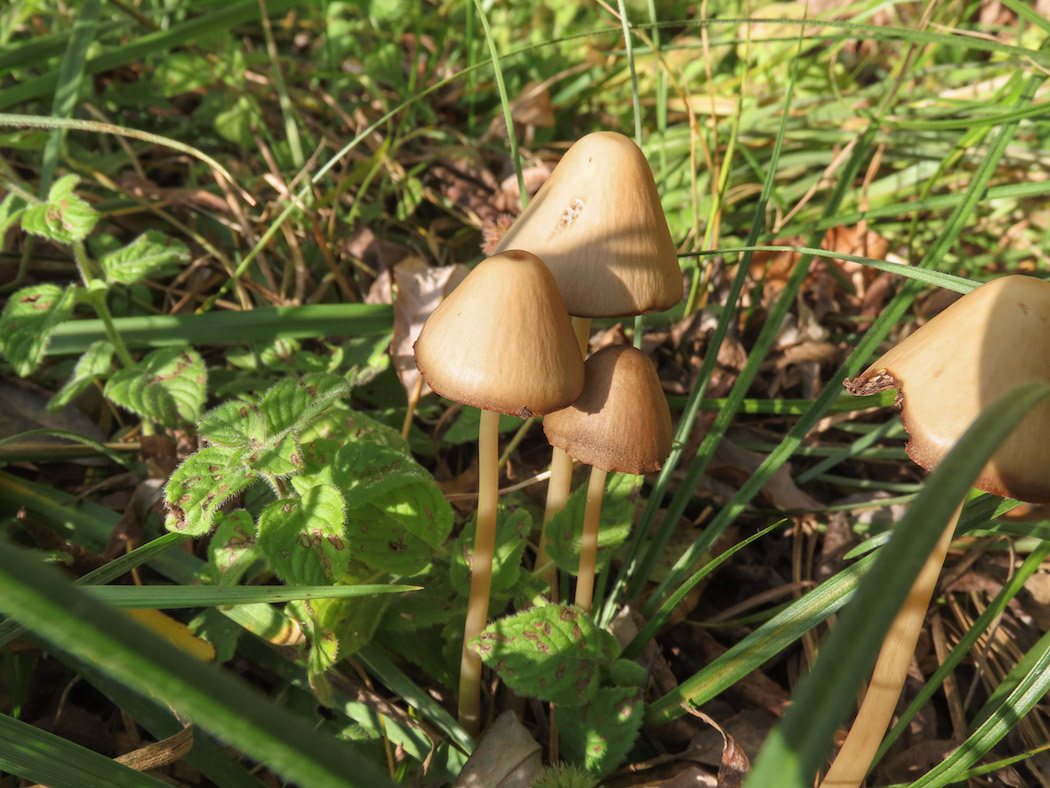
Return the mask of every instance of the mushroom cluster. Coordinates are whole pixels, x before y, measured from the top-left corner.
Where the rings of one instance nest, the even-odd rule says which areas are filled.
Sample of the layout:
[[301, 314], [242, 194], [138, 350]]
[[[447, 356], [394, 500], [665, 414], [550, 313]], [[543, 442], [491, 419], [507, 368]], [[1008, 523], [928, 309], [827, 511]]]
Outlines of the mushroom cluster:
[[[545, 429], [554, 451], [544, 525], [569, 496], [573, 457], [592, 466], [576, 601], [589, 611], [593, 593], [601, 493], [609, 470], [638, 474], [657, 470], [671, 451], [671, 416], [653, 365], [642, 352], [626, 347], [609, 347], [584, 362], [591, 318], [630, 316], [669, 308], [683, 297], [681, 272], [651, 171], [642, 152], [628, 137], [608, 131], [587, 135], [573, 145], [490, 257], [477, 265], [427, 320], [415, 345], [415, 361], [423, 377], [437, 394], [482, 409], [479, 437], [479, 494], [470, 593], [461, 662], [459, 718], [470, 733], [479, 731], [481, 660], [468, 646], [487, 622], [497, 507], [498, 415], [545, 416]], [[554, 587], [553, 570], [546, 570], [545, 536], [541, 536], [537, 572]]]

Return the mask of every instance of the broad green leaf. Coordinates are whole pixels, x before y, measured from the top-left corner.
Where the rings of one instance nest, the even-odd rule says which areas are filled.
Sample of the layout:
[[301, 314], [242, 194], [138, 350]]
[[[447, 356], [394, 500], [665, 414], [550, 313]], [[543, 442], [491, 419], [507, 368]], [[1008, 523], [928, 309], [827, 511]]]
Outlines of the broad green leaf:
[[279, 500], [267, 506], [259, 518], [258, 545], [268, 564], [287, 583], [314, 585], [339, 582], [347, 571], [348, 551], [345, 524], [345, 503], [338, 489], [330, 485], [317, 485], [304, 492], [301, 498], [290, 498]]
[[101, 340], [91, 344], [77, 362], [70, 378], [52, 398], [47, 405], [48, 410], [52, 412], [58, 412], [79, 395], [96, 379], [108, 375], [112, 367], [112, 358], [114, 354], [114, 347], [107, 341]]
[[22, 215], [22, 226], [29, 233], [55, 241], [65, 243], [82, 240], [87, 237], [98, 221], [99, 216], [91, 206], [72, 191], [80, 180], [78, 176], [70, 174], [61, 178], [51, 186], [46, 202], [26, 209]]
[[542, 605], [493, 622], [469, 644], [486, 664], [495, 669], [506, 684], [518, 694], [533, 696], [559, 705], [578, 706], [593, 699], [597, 690], [601, 669], [609, 664], [616, 649], [608, 634], [596, 627], [592, 619], [575, 606]]
[[576, 707], [554, 706], [560, 738], [562, 756], [571, 762], [583, 765], [588, 771], [602, 775], [608, 774], [625, 759], [636, 739], [643, 719], [641, 693], [637, 687], [607, 687], [598, 689], [593, 700]]
[[412, 581], [425, 588], [425, 593], [402, 594], [392, 598], [388, 612], [382, 623], [384, 629], [399, 632], [413, 632], [456, 619], [461, 623], [465, 615], [466, 597], [456, 593], [449, 578], [448, 566], [443, 562], [435, 561], [422, 572], [413, 576]]
[[68, 320], [73, 306], [73, 288], [62, 288], [53, 284], [40, 284], [19, 290], [11, 296], [0, 315], [0, 349], [21, 377], [28, 376], [41, 362], [45, 354], [50, 334], [55, 326]]
[[208, 60], [202, 53], [177, 52], [165, 52], [165, 57], [159, 60], [153, 74], [152, 82], [160, 97], [168, 98], [193, 91], [214, 81], [211, 67]]
[[126, 246], [102, 256], [99, 261], [108, 281], [131, 284], [159, 274], [172, 272], [190, 261], [190, 250], [181, 241], [154, 230], [149, 230], [136, 238]]
[[206, 398], [206, 368], [199, 354], [191, 348], [163, 348], [150, 353], [134, 368], [120, 370], [112, 375], [104, 389], [105, 396], [117, 404], [143, 417], [173, 428], [183, 423], [197, 421]]
[[212, 530], [215, 517], [222, 504], [232, 496], [244, 490], [255, 481], [257, 475], [243, 464], [242, 452], [224, 447], [207, 447], [188, 457], [174, 472], [165, 487], [164, 500], [168, 510], [165, 525], [168, 530], [199, 536], [206, 534]]
[[271, 439], [281, 437], [288, 432], [297, 433], [304, 429], [333, 402], [349, 394], [349, 384], [340, 376], [324, 373], [312, 373], [297, 380], [291, 379], [282, 380], [264, 394], [259, 403], [259, 410], [265, 421], [267, 434]]
[[409, 453], [409, 444], [397, 430], [364, 413], [353, 410], [344, 400], [338, 400], [331, 405], [303, 431], [299, 432], [299, 439], [304, 443], [323, 438], [332, 439], [342, 444], [365, 441]]
[[[491, 594], [495, 596], [503, 592], [513, 590], [520, 576], [521, 560], [532, 524], [531, 516], [523, 509], [508, 512], [501, 510], [497, 517], [495, 545], [491, 584]], [[451, 559], [450, 574], [453, 585], [464, 594], [469, 594], [471, 568], [473, 564], [474, 543], [476, 532], [476, 517], [462, 531], [451, 547]]]
[[220, 512], [216, 518], [217, 526], [208, 546], [208, 560], [215, 581], [219, 586], [236, 586], [251, 566], [263, 558], [256, 542], [256, 527], [251, 515], [245, 510], [239, 509], [231, 512]]
[[21, 216], [25, 209], [26, 205], [26, 201], [12, 192], [8, 192], [0, 203], [0, 241], [2, 241], [7, 231]]
[[[609, 474], [602, 502], [597, 558], [599, 571], [607, 564], [613, 551], [623, 543], [630, 534], [636, 511], [636, 495], [642, 477], [619, 473]], [[548, 554], [560, 569], [574, 574], [578, 571], [580, 554], [582, 526], [586, 501], [587, 485], [581, 485], [570, 497], [564, 509], [553, 516], [547, 526], [547, 534], [551, 541], [548, 547]]]
[[198, 424], [198, 434], [212, 445], [248, 449], [253, 446], [263, 444], [266, 440], [266, 424], [256, 405], [238, 400], [233, 400], [221, 404], [205, 413]]

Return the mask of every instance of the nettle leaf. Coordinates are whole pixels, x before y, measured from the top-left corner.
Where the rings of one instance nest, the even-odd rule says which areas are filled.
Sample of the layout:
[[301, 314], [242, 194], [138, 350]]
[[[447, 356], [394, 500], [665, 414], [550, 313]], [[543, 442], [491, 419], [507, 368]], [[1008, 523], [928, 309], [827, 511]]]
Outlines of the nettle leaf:
[[248, 449], [255, 445], [264, 443], [266, 439], [266, 427], [265, 422], [256, 405], [246, 402], [234, 400], [223, 403], [204, 414], [198, 425], [198, 434], [212, 445]]
[[345, 503], [338, 489], [330, 485], [317, 485], [304, 492], [301, 498], [290, 498], [276, 501], [265, 508], [259, 518], [258, 531], [258, 544], [270, 567], [287, 583], [310, 585], [332, 584], [341, 580], [347, 571], [348, 553], [345, 525]]
[[101, 256], [99, 262], [108, 280], [125, 284], [132, 284], [155, 275], [171, 272], [188, 263], [191, 257], [188, 247], [180, 241], [156, 230], [148, 230], [124, 247]]
[[592, 619], [575, 606], [542, 605], [493, 622], [469, 644], [486, 664], [496, 669], [506, 685], [519, 694], [532, 696], [560, 705], [577, 706], [595, 698], [601, 669], [608, 666], [618, 649], [610, 636], [595, 625]]
[[286, 612], [298, 621], [303, 632], [309, 639], [310, 645], [307, 661], [308, 682], [321, 704], [331, 706], [334, 700], [331, 686], [325, 677], [326, 671], [335, 664], [339, 655], [339, 640], [335, 632], [325, 627], [321, 621], [322, 615], [328, 603], [336, 600], [297, 600], [286, 603]]
[[208, 546], [208, 562], [218, 585], [237, 585], [252, 566], [263, 559], [257, 544], [255, 523], [250, 513], [242, 508], [231, 512], [219, 512], [216, 518], [217, 526]]
[[336, 401], [323, 414], [302, 431], [299, 432], [299, 438], [305, 444], [321, 438], [336, 440], [341, 444], [365, 441], [386, 446], [406, 453], [410, 453], [408, 441], [402, 437], [399, 431], [363, 413], [354, 410], [344, 401]]
[[337, 375], [322, 373], [312, 373], [297, 380], [289, 379], [282, 380], [264, 394], [259, 403], [259, 410], [265, 420], [267, 436], [278, 439], [287, 433], [297, 434], [313, 421], [332, 403], [349, 394], [350, 388], [346, 380]]
[[303, 474], [292, 477], [291, 482], [300, 495], [316, 483], [332, 484], [343, 492], [347, 506], [347, 532], [352, 556], [372, 568], [397, 574], [414, 574], [427, 566], [434, 550], [440, 548], [449, 535], [453, 520], [452, 510], [432, 476], [406, 452], [366, 441], [341, 446], [332, 453], [332, 441], [315, 441], [306, 453]]
[[11, 296], [0, 315], [0, 349], [21, 377], [27, 376], [40, 364], [44, 357], [51, 332], [55, 326], [69, 319], [72, 310], [74, 289], [60, 287], [53, 284], [40, 284], [19, 290]]
[[151, 352], [135, 367], [118, 371], [111, 376], [104, 389], [105, 396], [117, 404], [138, 415], [160, 423], [168, 427], [175, 428], [186, 422], [194, 422], [198, 419], [206, 397], [206, 367], [197, 351], [188, 348], [162, 348]]
[[580, 707], [554, 707], [558, 726], [562, 756], [570, 761], [584, 766], [588, 771], [603, 775], [608, 774], [626, 758], [638, 735], [643, 716], [641, 693], [637, 687], [612, 687], [599, 689], [594, 698]]
[[215, 518], [222, 504], [232, 496], [243, 491], [255, 481], [257, 474], [243, 463], [243, 453], [239, 450], [223, 447], [207, 447], [188, 457], [174, 472], [165, 486], [164, 499], [168, 511], [165, 524], [168, 530], [199, 536], [206, 534], [212, 529]]
[[52, 412], [58, 412], [70, 402], [81, 394], [95, 380], [106, 376], [111, 372], [114, 347], [107, 340], [98, 340], [90, 345], [77, 362], [70, 378], [65, 384], [52, 398], [47, 405], [47, 409]]
[[80, 178], [72, 173], [61, 178], [51, 186], [46, 202], [27, 208], [22, 215], [22, 227], [29, 233], [54, 241], [65, 243], [82, 240], [88, 236], [99, 219], [98, 213], [86, 202], [73, 192]]
[[23, 214], [27, 204], [25, 200], [17, 195], [13, 192], [8, 192], [0, 203], [0, 246], [8, 229], [16, 223]]
[[[609, 475], [603, 497], [598, 541], [597, 570], [601, 571], [607, 564], [614, 550], [622, 544], [629, 535], [633, 523], [637, 505], [636, 494], [643, 477], [627, 474], [615, 473]], [[547, 526], [547, 534], [551, 541], [547, 552], [558, 568], [576, 575], [579, 565], [582, 526], [586, 501], [587, 485], [581, 485], [570, 497], [564, 509], [553, 516]]]
[[[495, 596], [503, 592], [512, 591], [519, 581], [521, 561], [533, 520], [526, 510], [520, 509], [509, 512], [500, 511], [497, 516], [495, 546], [490, 593]], [[476, 532], [476, 518], [461, 531], [451, 548], [450, 576], [455, 587], [465, 594], [469, 594], [471, 572]]]

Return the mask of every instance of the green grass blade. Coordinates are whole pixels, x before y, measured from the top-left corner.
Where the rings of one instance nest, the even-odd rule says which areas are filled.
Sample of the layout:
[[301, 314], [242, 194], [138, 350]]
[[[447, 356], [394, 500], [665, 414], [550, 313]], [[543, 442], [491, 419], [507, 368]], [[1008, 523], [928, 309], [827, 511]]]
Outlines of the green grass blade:
[[872, 568], [823, 645], [811, 672], [801, 681], [793, 695], [792, 705], [761, 750], [747, 781], [754, 786], [778, 785], [784, 788], [808, 788], [831, 745], [833, 733], [848, 714], [859, 687], [872, 668], [883, 637], [926, 558], [959, 502], [963, 500], [983, 466], [1024, 416], [1039, 402], [1050, 396], [1050, 387], [1030, 383], [1002, 396], [981, 414], [930, 478], [894, 531], [894, 537], [880, 552]]
[[0, 770], [55, 788], [82, 788], [87, 785], [107, 785], [131, 788], [163, 788], [168, 784], [31, 725], [0, 713]]
[[70, 584], [61, 574], [9, 545], [0, 550], [0, 609], [55, 646], [90, 662], [138, 692], [151, 693], [214, 734], [289, 779], [318, 788], [352, 786], [365, 787], [391, 785], [388, 778], [349, 747], [316, 735], [308, 724], [213, 665], [196, 662], [159, 637]]
[[290, 601], [329, 598], [350, 598], [364, 596], [419, 591], [419, 586], [401, 585], [311, 586], [284, 586], [262, 587], [240, 586], [176, 586], [154, 585], [150, 586], [89, 586], [89, 593], [96, 598], [114, 607], [125, 609], [147, 608], [166, 609], [263, 603], [280, 603]]
[[[217, 342], [263, 342], [281, 338], [296, 338], [336, 336], [375, 336], [392, 330], [393, 308], [385, 304], [316, 304], [312, 305], [254, 309], [249, 311], [233, 311], [141, 317], [115, 318], [114, 323], [129, 348], [150, 348], [186, 345], [205, 345]], [[47, 351], [52, 355], [80, 354], [96, 341], [107, 337], [101, 320], [76, 320], [56, 326]]]

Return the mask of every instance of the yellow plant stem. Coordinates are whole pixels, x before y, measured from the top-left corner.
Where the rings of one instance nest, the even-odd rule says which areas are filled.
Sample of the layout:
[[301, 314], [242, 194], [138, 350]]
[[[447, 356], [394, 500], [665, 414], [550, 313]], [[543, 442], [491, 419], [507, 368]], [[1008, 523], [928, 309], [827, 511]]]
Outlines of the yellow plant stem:
[[558, 595], [556, 566], [547, 554], [550, 541], [547, 534], [547, 525], [551, 518], [564, 508], [571, 492], [573, 459], [560, 448], [553, 447], [543, 523], [537, 554], [535, 574], [549, 586], [551, 601], [556, 603]]
[[471, 570], [471, 585], [462, 650], [459, 695], [459, 722], [473, 737], [480, 731], [480, 699], [482, 663], [480, 657], [467, 647], [471, 640], [482, 632], [487, 621], [493, 563], [498, 497], [498, 436], [499, 414], [482, 409], [479, 433], [479, 491], [476, 532]]
[[872, 678], [852, 727], [819, 788], [856, 788], [863, 783], [892, 718], [914, 654], [916, 644], [962, 508], [961, 503], [916, 578], [903, 605], [891, 625], [881, 647]]
[[575, 604], [589, 614], [592, 607], [599, 527], [602, 501], [607, 472], [592, 466], [588, 488], [582, 533], [580, 561], [577, 580]]

